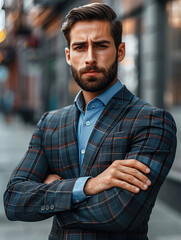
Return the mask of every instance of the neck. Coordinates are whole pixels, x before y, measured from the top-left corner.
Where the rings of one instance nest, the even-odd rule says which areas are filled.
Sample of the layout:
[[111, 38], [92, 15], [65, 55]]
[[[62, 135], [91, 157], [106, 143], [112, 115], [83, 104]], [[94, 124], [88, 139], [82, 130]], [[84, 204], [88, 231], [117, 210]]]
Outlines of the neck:
[[87, 104], [96, 97], [100, 95], [100, 94], [104, 92], [108, 89], [113, 85], [116, 83], [117, 79], [117, 77], [111, 84], [104, 89], [96, 92], [88, 92], [84, 90], [82, 90], [84, 98], [85, 104], [85, 110], [87, 105]]

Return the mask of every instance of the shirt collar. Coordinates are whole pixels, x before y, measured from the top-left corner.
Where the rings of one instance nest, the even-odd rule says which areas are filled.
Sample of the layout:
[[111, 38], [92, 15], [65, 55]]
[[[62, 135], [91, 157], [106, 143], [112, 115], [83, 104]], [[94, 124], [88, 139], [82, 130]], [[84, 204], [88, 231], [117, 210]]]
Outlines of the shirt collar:
[[81, 89], [76, 96], [74, 100], [74, 103], [77, 109], [82, 112], [84, 109], [85, 102], [84, 99], [83, 94]]
[[[123, 86], [120, 81], [121, 80], [117, 80], [117, 82], [109, 88], [106, 91], [102, 93], [91, 101], [91, 102], [97, 100], [95, 99], [99, 99], [105, 106], [109, 101]], [[74, 101], [76, 108], [82, 112], [83, 112], [85, 101], [84, 103], [84, 99], [83, 94], [81, 89], [78, 94], [76, 96]]]
[[109, 102], [112, 97], [120, 90], [121, 90], [121, 89], [123, 86], [119, 80], [116, 80], [118, 81], [104, 92], [100, 94], [100, 95], [95, 98], [97, 98], [103, 102], [105, 106], [108, 102]]

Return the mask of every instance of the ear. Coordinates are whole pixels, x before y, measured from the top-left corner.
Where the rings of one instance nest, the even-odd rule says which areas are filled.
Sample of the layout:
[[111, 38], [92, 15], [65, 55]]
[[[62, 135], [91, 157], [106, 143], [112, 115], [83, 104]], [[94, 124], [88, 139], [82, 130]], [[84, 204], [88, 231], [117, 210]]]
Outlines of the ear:
[[66, 59], [67, 63], [71, 66], [70, 53], [70, 49], [66, 47], [65, 49]]
[[118, 62], [120, 62], [124, 59], [125, 55], [125, 43], [123, 42], [119, 45], [118, 50]]

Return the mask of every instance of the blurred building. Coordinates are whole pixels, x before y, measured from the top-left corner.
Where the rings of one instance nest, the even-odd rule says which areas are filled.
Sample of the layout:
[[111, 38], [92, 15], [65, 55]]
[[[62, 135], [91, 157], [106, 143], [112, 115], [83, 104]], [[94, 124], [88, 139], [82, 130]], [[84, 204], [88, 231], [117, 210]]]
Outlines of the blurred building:
[[181, 0], [104, 0], [100, 1], [76, 0], [4, 0], [3, 8], [6, 14], [6, 38], [0, 44], [0, 61], [2, 66], [8, 69], [7, 80], [0, 84], [0, 92], [4, 89], [9, 89], [13, 91], [15, 95], [14, 110], [22, 115], [25, 121], [30, 122], [37, 122], [43, 112], [61, 107], [71, 103], [79, 89], [72, 78], [70, 68], [66, 63], [64, 49], [66, 45], [64, 38], [60, 32], [60, 28], [65, 15], [72, 7], [92, 2], [103, 2], [111, 6], [123, 22], [123, 39], [126, 43], [126, 57], [119, 67], [119, 78], [127, 87], [137, 95], [154, 105], [167, 109], [172, 113], [176, 121], [178, 128], [178, 148], [175, 162], [171, 171], [166, 181], [163, 186], [159, 196], [177, 210], [181, 211], [180, 203], [181, 197], [181, 143], [181, 129], [180, 125], [181, 121], [181, 66]]
[[140, 0], [136, 1], [132, 0], [115, 0], [110, 1], [103, 1], [111, 5], [117, 13], [119, 17], [123, 22], [123, 39], [126, 43], [126, 58], [121, 64], [119, 73], [119, 77], [126, 86], [137, 95], [150, 103], [159, 107], [169, 110], [176, 120], [178, 130], [177, 134], [178, 138], [178, 144], [175, 162], [158, 196], [173, 208], [181, 213], [181, 207], [180, 203], [181, 199], [181, 129], [181, 121], [181, 64], [181, 0]]

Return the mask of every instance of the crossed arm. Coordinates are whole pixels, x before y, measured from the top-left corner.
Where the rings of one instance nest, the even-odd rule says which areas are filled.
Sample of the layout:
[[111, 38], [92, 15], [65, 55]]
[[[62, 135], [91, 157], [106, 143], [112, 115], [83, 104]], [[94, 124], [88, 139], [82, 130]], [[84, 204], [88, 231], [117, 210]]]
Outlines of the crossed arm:
[[[114, 187], [118, 187], [129, 191], [133, 193], [137, 193], [141, 190], [147, 190], [147, 189], [151, 184], [151, 182], [146, 175], [150, 173], [150, 169], [144, 164], [134, 159], [126, 159], [124, 160], [117, 160], [112, 163], [108, 168], [96, 177], [94, 178], [89, 179], [86, 183], [84, 187], [84, 193], [87, 195], [94, 195]], [[56, 174], [51, 174], [45, 179], [44, 183], [48, 184], [60, 179], [60, 176]]]
[[149, 216], [159, 190], [173, 162], [176, 146], [175, 125], [170, 115], [165, 112], [160, 112], [158, 111], [152, 115], [152, 126], [137, 126], [137, 131], [133, 140], [131, 151], [126, 156], [127, 160], [118, 160], [114, 162], [103, 172], [94, 178], [88, 180], [84, 188], [85, 195], [92, 195], [92, 197], [74, 207], [71, 211], [56, 214], [60, 225], [70, 228], [73, 227], [77, 227], [94, 230], [114, 231], [127, 230], [134, 230], [141, 225], [142, 221]]
[[[117, 160], [108, 168], [98, 176], [87, 181], [84, 191], [87, 195], [92, 195], [90, 198], [80, 204], [72, 206], [71, 199], [71, 193], [76, 179], [70, 179], [50, 181], [43, 176], [49, 176], [48, 167], [40, 139], [40, 130], [36, 133], [36, 137], [25, 159], [15, 171], [4, 196], [5, 207], [8, 218], [12, 220], [36, 221], [48, 218], [56, 214], [60, 225], [67, 227], [76, 227], [112, 231], [118, 231], [121, 229], [132, 229], [137, 227], [143, 220], [144, 216], [150, 209], [154, 202], [159, 189], [171, 166], [174, 158], [176, 144], [175, 133], [175, 126], [172, 118], [166, 114], [161, 122], [160, 116], [154, 116], [155, 121], [152, 121], [152, 126], [137, 126], [137, 130], [133, 139], [132, 147], [130, 151], [126, 156], [126, 160]], [[52, 210], [42, 210], [41, 205], [53, 205]], [[149, 172], [149, 180], [147, 175]], [[136, 191], [137, 187], [140, 190]], [[152, 144], [150, 147], [150, 140]], [[149, 181], [151, 179], [151, 186]]]
[[[136, 128], [135, 135], [132, 140], [132, 147], [126, 156], [126, 160], [121, 160], [115, 161], [112, 165], [99, 175], [94, 178], [89, 180], [85, 186], [84, 192], [93, 196], [80, 204], [75, 205], [72, 210], [57, 214], [57, 219], [60, 225], [67, 228], [78, 227], [92, 230], [107, 231], [135, 230], [141, 225], [144, 219], [148, 220], [158, 192], [173, 162], [175, 153], [176, 143], [176, 130], [174, 122], [170, 115], [164, 112], [158, 110], [149, 116], [140, 116], [140, 117], [151, 119], [150, 127], [142, 121], [138, 121]], [[135, 191], [135, 187], [140, 189], [137, 194]]]

